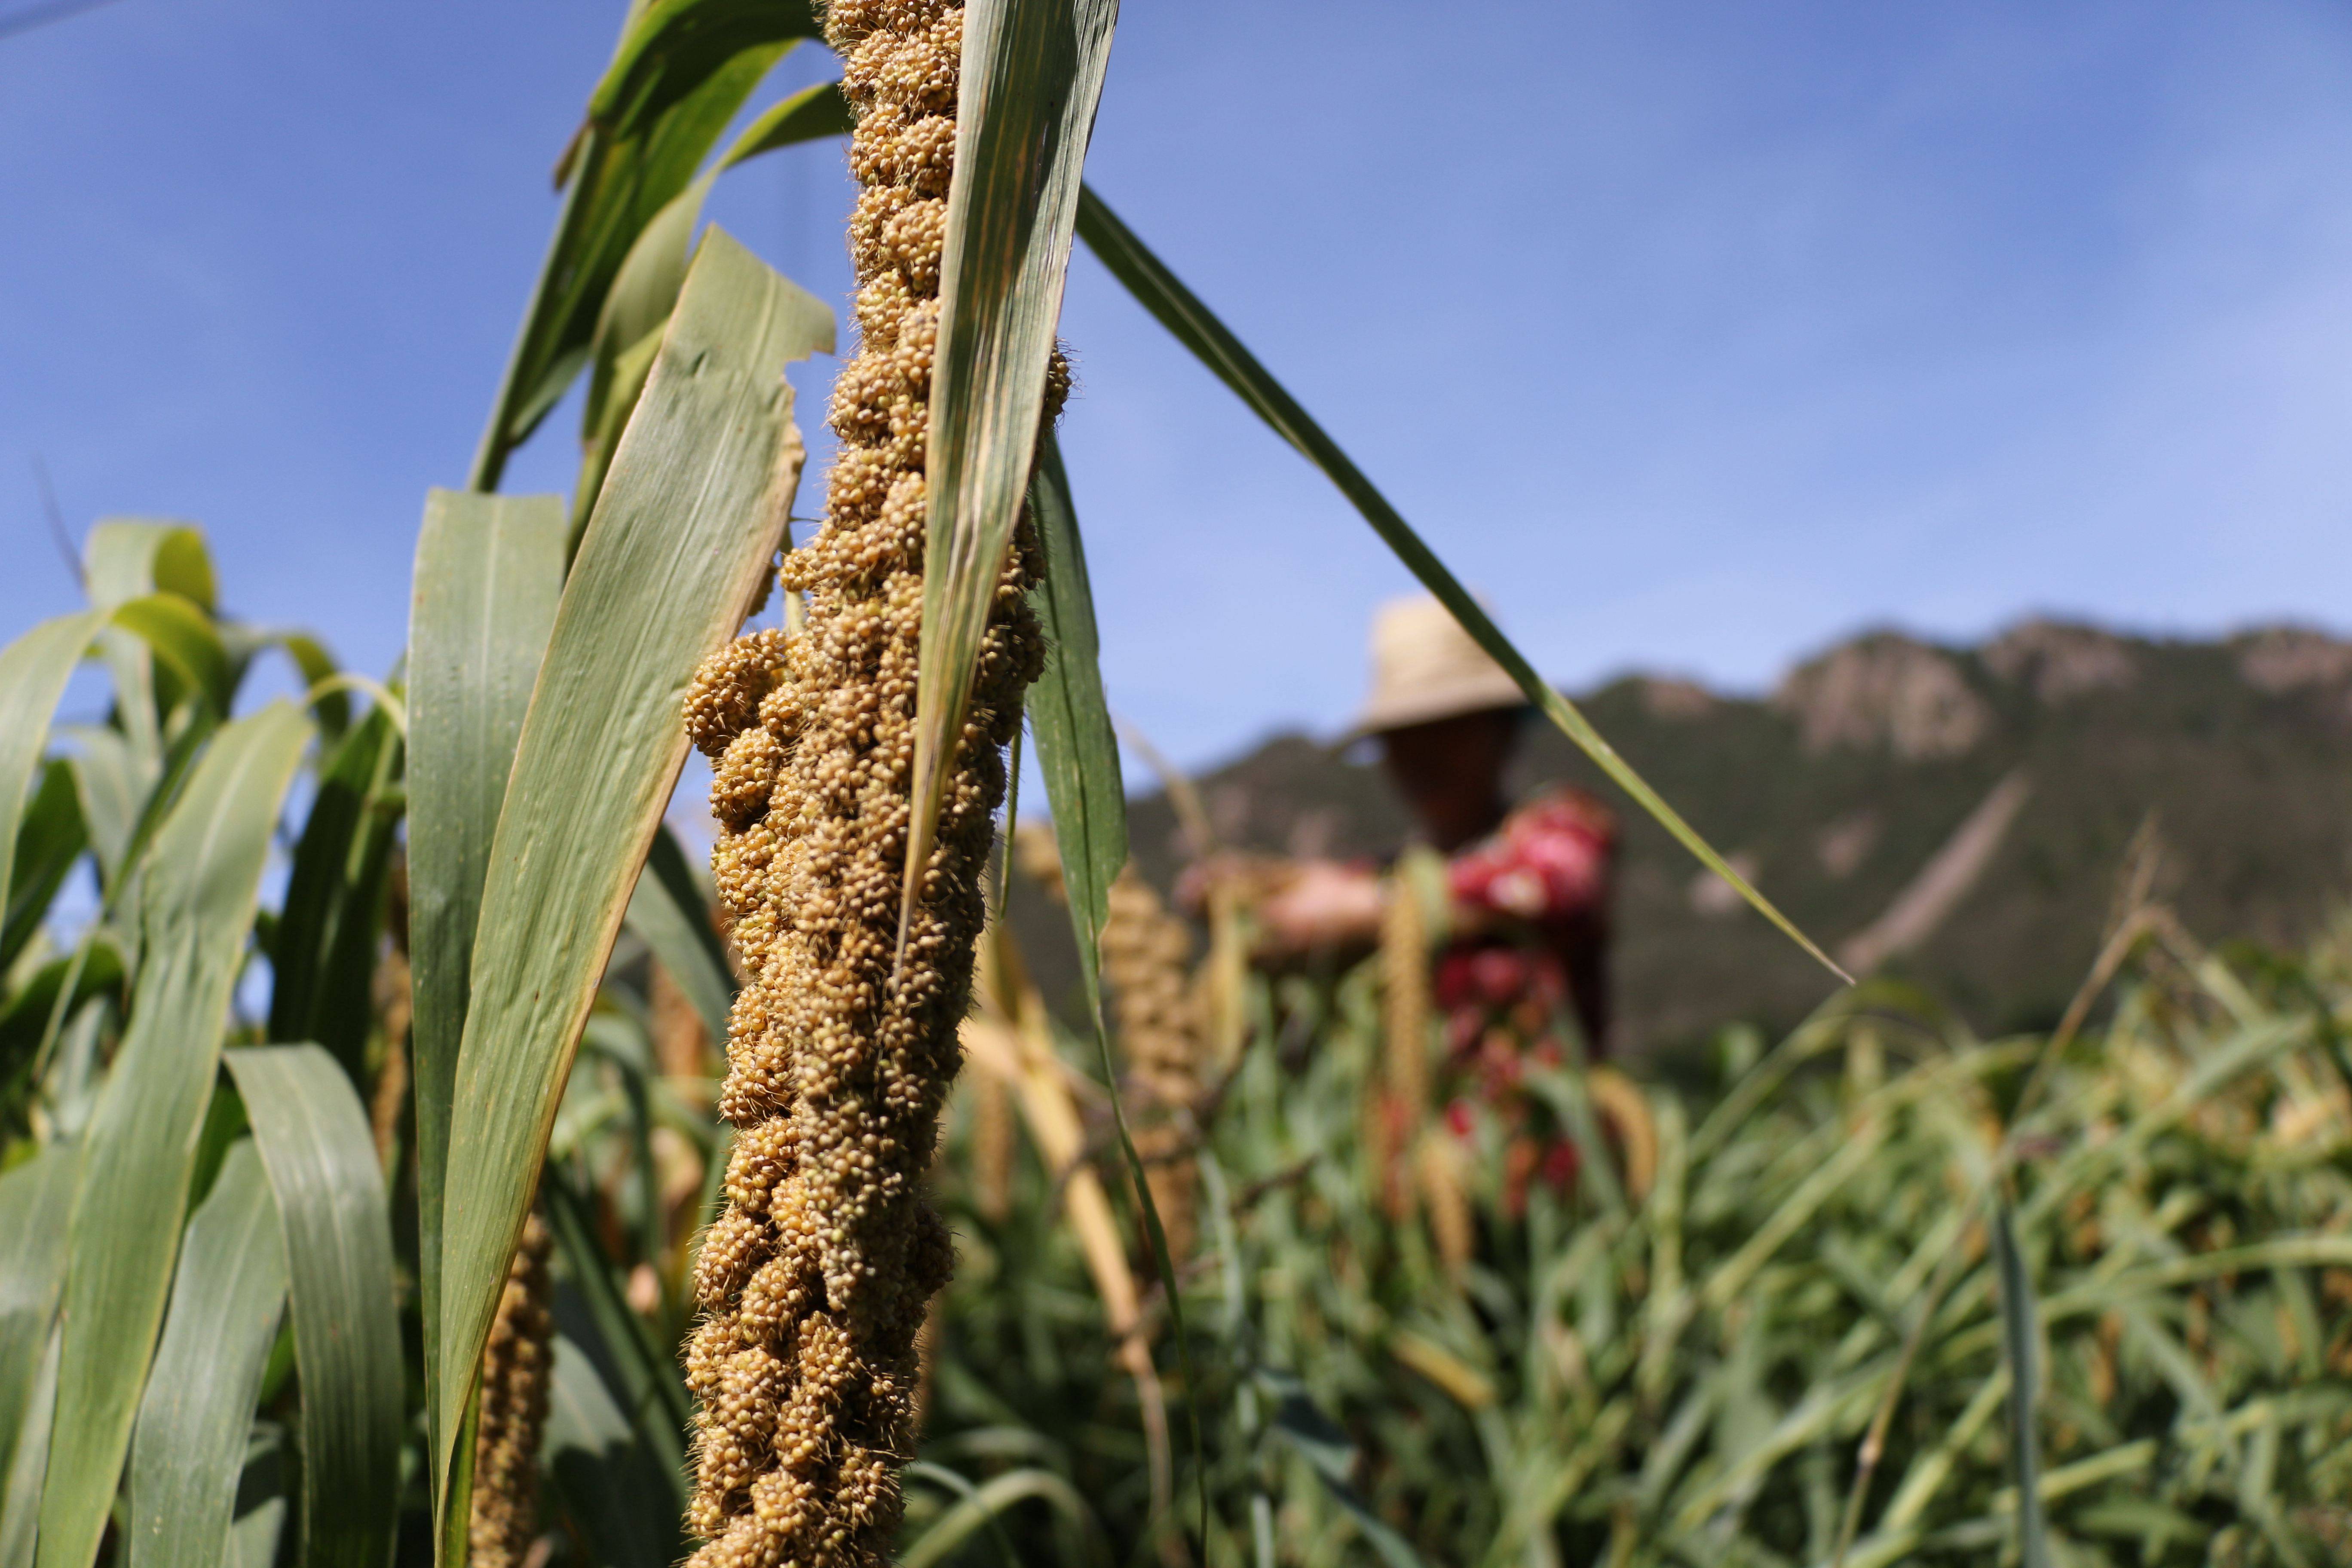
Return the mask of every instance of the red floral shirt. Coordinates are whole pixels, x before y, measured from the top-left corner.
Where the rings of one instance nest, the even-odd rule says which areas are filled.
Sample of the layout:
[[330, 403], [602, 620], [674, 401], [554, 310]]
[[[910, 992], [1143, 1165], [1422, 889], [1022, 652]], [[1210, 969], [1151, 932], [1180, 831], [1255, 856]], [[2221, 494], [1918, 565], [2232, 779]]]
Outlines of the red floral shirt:
[[[1604, 1053], [1609, 1016], [1605, 959], [1616, 847], [1614, 818], [1598, 800], [1580, 790], [1560, 786], [1514, 810], [1494, 834], [1452, 858], [1447, 869], [1454, 907], [1486, 914], [1479, 929], [1448, 944], [1437, 956], [1433, 998], [1444, 1015], [1447, 1043], [1460, 1094], [1485, 1101], [1514, 1130], [1525, 1129], [1534, 1110], [1520, 1085], [1528, 1061], [1556, 1065], [1569, 1058], [1560, 1021], [1573, 1019], [1588, 1060]], [[1574, 1147], [1564, 1142], [1514, 1137], [1512, 1186], [1519, 1191], [1535, 1170], [1561, 1184], [1574, 1173]], [[1467, 1099], [1457, 1098], [1447, 1114], [1458, 1131], [1468, 1132], [1475, 1112]]]

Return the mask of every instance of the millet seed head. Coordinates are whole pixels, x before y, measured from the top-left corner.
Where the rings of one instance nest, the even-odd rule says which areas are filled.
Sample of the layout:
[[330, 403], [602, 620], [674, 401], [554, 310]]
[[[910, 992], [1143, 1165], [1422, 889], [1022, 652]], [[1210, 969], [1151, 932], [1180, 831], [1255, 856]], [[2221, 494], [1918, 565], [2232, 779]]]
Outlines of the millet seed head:
[[[814, 540], [784, 557], [778, 581], [807, 602], [800, 631], [747, 637], [707, 661], [686, 698], [692, 742], [713, 759], [714, 882], [747, 983], [733, 1007], [719, 1112], [739, 1130], [725, 1174], [726, 1205], [697, 1257], [693, 1285], [700, 1320], [684, 1352], [688, 1384], [698, 1402], [690, 1527], [703, 1541], [696, 1568], [883, 1563], [900, 1513], [898, 1471], [915, 1446], [916, 1336], [953, 1262], [950, 1238], [923, 1193], [971, 986], [973, 942], [984, 916], [980, 882], [1005, 782], [1003, 754], [1045, 651], [1026, 599], [1042, 563], [1025, 519], [995, 596], [942, 813], [898, 960], [898, 907], [908, 833], [923, 581], [928, 426], [962, 24], [962, 7], [932, 0], [833, 0], [826, 36], [846, 63], [843, 89], [859, 115], [850, 158], [864, 186], [849, 225], [861, 345], [836, 382], [829, 416], [842, 446], [827, 483], [827, 517]], [[1049, 410], [1067, 395], [1067, 364], [1057, 352], [1046, 374]]]

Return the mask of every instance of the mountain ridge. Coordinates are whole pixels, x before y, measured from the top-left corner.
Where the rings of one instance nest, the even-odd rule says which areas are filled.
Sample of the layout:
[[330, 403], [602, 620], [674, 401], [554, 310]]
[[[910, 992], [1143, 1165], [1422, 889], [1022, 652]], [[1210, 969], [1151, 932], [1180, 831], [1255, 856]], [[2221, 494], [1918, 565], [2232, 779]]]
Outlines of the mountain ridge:
[[[2150, 821], [2161, 847], [2162, 893], [2200, 938], [2300, 942], [2336, 906], [2352, 875], [2352, 643], [2301, 624], [2258, 626], [2216, 640], [2143, 637], [2036, 616], [1972, 646], [1877, 627], [1821, 650], [1761, 697], [1718, 692], [1682, 678], [1629, 672], [1577, 699], [1612, 744], [1809, 933], [1924, 985], [1988, 1033], [2053, 1021], [2095, 956], [2127, 844]], [[1612, 803], [1622, 828], [1614, 971], [1621, 1009], [1614, 1048], [1635, 1055], [1670, 1048], [1735, 1018], [1785, 1028], [1829, 994], [1834, 984], [1604, 782], [1562, 735], [1531, 723], [1509, 783], [1515, 797], [1554, 779], [1580, 783]], [[1272, 736], [1195, 781], [1223, 844], [1297, 855], [1385, 856], [1405, 842], [1411, 825], [1373, 765], [1294, 732]], [[1979, 824], [1974, 865], [1947, 866], [1941, 905], [1879, 945], [1855, 949], [2004, 787], [2012, 797], [1996, 831]], [[1169, 802], [1154, 791], [1129, 802], [1136, 864], [1164, 888], [1187, 852]]]

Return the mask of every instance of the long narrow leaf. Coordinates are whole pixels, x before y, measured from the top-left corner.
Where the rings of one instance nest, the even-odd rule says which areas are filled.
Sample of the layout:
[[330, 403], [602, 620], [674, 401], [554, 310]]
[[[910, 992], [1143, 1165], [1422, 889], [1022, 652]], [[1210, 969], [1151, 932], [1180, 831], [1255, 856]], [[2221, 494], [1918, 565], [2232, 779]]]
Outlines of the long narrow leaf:
[[309, 634], [295, 630], [262, 630], [234, 626], [223, 628], [233, 656], [238, 662], [238, 679], [250, 660], [269, 647], [282, 650], [295, 666], [306, 690], [313, 694], [308, 699], [321, 735], [330, 744], [340, 741], [347, 729], [351, 711], [348, 691], [333, 685], [322, 692], [315, 689], [343, 673], [323, 645]]
[[9, 910], [12, 871], [31, 781], [46, 746], [51, 717], [71, 675], [104, 616], [94, 611], [46, 620], [0, 651], [0, 913]]
[[564, 193], [548, 247], [525, 304], [524, 312], [468, 470], [465, 487], [470, 492], [488, 493], [498, 490], [508, 459], [559, 402], [586, 364], [593, 316], [584, 321], [574, 289], [575, 254], [582, 247], [610, 150], [603, 137], [588, 126], [566, 150], [559, 178]]
[[113, 610], [110, 623], [139, 637], [183, 687], [205, 697], [215, 715], [226, 715], [233, 700], [235, 671], [228, 650], [210, 618], [193, 602], [174, 593], [158, 592], [128, 601]]
[[[733, 53], [667, 53], [658, 92], [615, 91], [640, 106], [615, 105], [611, 130], [592, 122], [564, 163], [570, 177], [566, 198], [480, 444], [467, 488], [495, 490], [508, 456], [553, 407], [586, 364], [598, 316], [619, 268], [642, 230], [685, 186], [783, 48], [775, 37], [765, 37]], [[675, 14], [776, 9], [773, 5], [744, 5], [740, 0], [676, 0], [633, 14], [615, 68], [626, 71], [630, 51], [653, 52], [655, 34], [683, 20]]]
[[86, 931], [70, 954], [44, 964], [0, 1009], [0, 1073], [27, 1071], [45, 1060], [44, 1044], [93, 997], [120, 994], [125, 976], [124, 956], [109, 932], [94, 929]]
[[159, 592], [173, 593], [208, 613], [215, 609], [215, 575], [201, 531], [181, 521], [109, 517], [93, 525], [84, 545], [84, 585], [94, 607], [110, 611], [132, 599]]
[[150, 784], [129, 740], [120, 731], [108, 726], [64, 726], [58, 732], [75, 748], [66, 760], [72, 770], [78, 805], [96, 858], [102, 889], [114, 888]]
[[321, 1047], [309, 1044], [231, 1050], [226, 1059], [246, 1105], [283, 1225], [301, 1399], [303, 1561], [313, 1568], [380, 1568], [389, 1560], [396, 1527], [404, 1389], [391, 1237], [383, 1186], [364, 1109], [342, 1067]]
[[278, 1330], [287, 1289], [287, 1249], [268, 1177], [251, 1141], [241, 1141], [230, 1152], [208, 1195], [189, 1224], [165, 1327], [136, 1426], [131, 1461], [129, 1568], [216, 1568], [227, 1549], [236, 1491], [257, 1399]]
[[1129, 857], [1129, 839], [1118, 749], [1100, 678], [1098, 634], [1086, 557], [1057, 440], [1049, 435], [1043, 446], [1031, 502], [1046, 563], [1045, 580], [1030, 596], [1047, 644], [1044, 668], [1027, 700], [1027, 712], [1048, 796], [1089, 1005], [1099, 1011], [1099, 935], [1108, 918], [1108, 892]]
[[[488, 868], [457, 1072], [444, 1197], [436, 1379], [445, 1413], [464, 1405], [532, 1190], [568, 1067], [623, 912], [687, 750], [679, 701], [698, 663], [736, 631], [782, 534], [803, 457], [782, 367], [814, 346], [791, 331], [806, 323], [779, 279], [721, 230], [706, 236], [646, 392], [624, 441], [570, 577], [522, 731]], [[446, 1484], [451, 1437], [436, 1433], [436, 1486]]]
[[2011, 1468], [2019, 1497], [2017, 1521], [2018, 1542], [2022, 1568], [2051, 1568], [2052, 1559], [2043, 1499], [2036, 1409], [2040, 1379], [2040, 1342], [2030, 1273], [2019, 1248], [2011, 1208], [2005, 1201], [1996, 1205], [1993, 1229], [2004, 1363], [2009, 1374], [2009, 1416]]
[[[208, 612], [214, 606], [214, 574], [201, 532], [186, 523], [168, 521], [113, 518], [94, 524], [84, 542], [83, 582], [93, 607], [110, 612], [139, 597], [158, 593], [173, 593]], [[146, 643], [130, 631], [111, 627], [100, 636], [100, 647], [114, 678], [117, 715], [131, 750], [149, 772], [160, 764], [163, 748], [157, 721], [154, 660]]]
[[1514, 679], [1527, 697], [1620, 786], [1706, 866], [1733, 887], [1747, 901], [1841, 979], [1852, 979], [1714, 849], [1614, 750], [1578, 709], [1538, 675], [1475, 599], [1345, 453], [1225, 326], [1090, 189], [1082, 194], [1076, 232], [1124, 287], [1261, 418], [1328, 478], [1415, 576], [1450, 610], [1463, 628]]
[[[573, 536], [584, 529], [625, 425], [650, 372], [657, 335], [673, 310], [687, 272], [693, 235], [706, 200], [720, 174], [742, 160], [785, 145], [847, 132], [847, 107], [835, 84], [824, 83], [793, 96], [759, 117], [717, 161], [649, 221], [631, 247], [603, 301], [592, 347], [593, 367], [583, 419], [583, 458], [573, 501]], [[823, 353], [834, 353], [834, 315], [823, 302], [803, 291], [794, 301], [811, 319], [806, 330]]]
[[69, 1146], [53, 1145], [0, 1177], [0, 1477], [8, 1473], [17, 1435], [24, 1423], [49, 1343], [67, 1263], [66, 1233], [77, 1173], [75, 1150]]
[[805, 0], [655, 0], [636, 13], [615, 57], [588, 105], [591, 121], [613, 133], [625, 136], [657, 120], [698, 89], [720, 68], [745, 53], [823, 37], [816, 7]]
[[[1028, 709], [1053, 816], [1089, 1016], [1124, 1159], [1171, 1316], [1186, 1388], [1196, 1389], [1180, 1289], [1162, 1222], [1127, 1118], [1102, 1008], [1099, 946], [1111, 884], [1128, 860], [1129, 840], [1116, 737], [1100, 681], [1097, 631], [1082, 540], [1056, 439], [1049, 431], [1043, 439], [1030, 501], [1046, 558], [1046, 581], [1031, 595], [1049, 646], [1045, 665], [1030, 694]], [[1207, 1531], [1206, 1465], [1197, 1405], [1188, 1401], [1186, 1408], [1196, 1476], [1200, 1478], [1201, 1532], [1205, 1542]]]
[[24, 802], [21, 820], [13, 840], [14, 854], [0, 854], [9, 863], [0, 875], [6, 890], [0, 901], [6, 917], [0, 924], [0, 973], [7, 973], [46, 919], [51, 903], [90, 842], [78, 795], [72, 764], [64, 759], [54, 759], [41, 769], [41, 782]]
[[556, 1252], [574, 1283], [586, 1315], [587, 1347], [618, 1377], [618, 1392], [645, 1451], [657, 1458], [665, 1481], [665, 1500], [673, 1512], [682, 1512], [685, 1503], [683, 1436], [691, 1415], [691, 1400], [676, 1357], [656, 1342], [620, 1289], [619, 1278], [595, 1236], [592, 1200], [576, 1191], [560, 1171], [549, 1174], [543, 1184], [547, 1219], [554, 1237]]
[[611, 1568], [669, 1568], [684, 1552], [676, 1476], [647, 1451], [598, 1373], [589, 1353], [567, 1337], [554, 1342], [551, 1406], [542, 1447], [546, 1466], [572, 1524], [581, 1531], [595, 1561]]
[[[835, 83], [823, 83], [793, 95], [759, 116], [713, 164], [657, 212], [634, 240], [600, 306], [595, 336], [596, 374], [600, 384], [613, 374], [614, 361], [662, 326], [674, 308], [689, 263], [693, 237], [703, 205], [719, 175], [742, 161], [797, 142], [844, 134], [850, 129], [847, 106]], [[601, 384], [592, 387], [587, 423], [596, 426], [601, 405], [615, 402], [624, 415], [641, 388], [649, 361], [622, 398]], [[622, 419], [613, 418], [615, 440]], [[833, 353], [829, 339], [821, 352]]]
[[273, 952], [268, 1038], [280, 1041], [313, 1040], [330, 1049], [358, 1085], [365, 1082], [363, 1057], [370, 1022], [370, 998], [395, 827], [401, 738], [389, 710], [381, 706], [329, 752], [296, 849]]
[[[489, 850], [524, 715], [562, 587], [565, 517], [558, 497], [499, 498], [436, 490], [428, 497], [417, 549], [408, 649], [409, 754], [406, 774], [413, 1014], [412, 1048], [418, 1149], [420, 1302], [427, 1368], [437, 1337], [443, 1178], [457, 1053], [467, 1011], [467, 976]], [[427, 1375], [428, 1411], [438, 1432], [437, 1384]]]
[[61, 1335], [53, 1330], [47, 1340], [16, 1437], [14, 1456], [7, 1469], [0, 1474], [0, 1568], [29, 1568], [35, 1563], [40, 1507], [53, 1424]]
[[[1092, 1518], [1082, 1496], [1065, 1479], [1050, 1470], [1034, 1467], [1005, 1472], [966, 1490], [961, 1499], [905, 1547], [898, 1559], [901, 1568], [929, 1568], [948, 1559], [971, 1535], [992, 1523], [1018, 1502], [1032, 1499], [1042, 1499], [1080, 1528], [1092, 1524]], [[925, 1464], [919, 1472], [928, 1479], [949, 1475], [940, 1467]]]
[[94, 1560], [114, 1494], [170, 1285], [197, 1142], [213, 1090], [230, 994], [244, 956], [259, 880], [287, 787], [310, 731], [299, 711], [279, 701], [218, 731], [155, 838], [142, 888], [142, 960], [127, 1030], [88, 1131], [72, 1223], [58, 1404], [71, 1417], [56, 1425], [42, 1510], [38, 1559], [43, 1568], [84, 1568]]
[[902, 876], [901, 933], [924, 875], [995, 591], [1032, 473], [1086, 155], [1117, 18], [1118, 0], [972, 0], [964, 12], [954, 174], [948, 199], [940, 295], [940, 316], [929, 403], [924, 589], [908, 839]]
[[1371, 1510], [1355, 1490], [1350, 1479], [1356, 1458], [1356, 1447], [1344, 1431], [1315, 1404], [1302, 1382], [1291, 1373], [1275, 1371], [1260, 1372], [1259, 1380], [1276, 1405], [1271, 1420], [1272, 1429], [1306, 1460], [1328, 1493], [1354, 1523], [1389, 1568], [1423, 1568], [1421, 1558], [1401, 1534]]

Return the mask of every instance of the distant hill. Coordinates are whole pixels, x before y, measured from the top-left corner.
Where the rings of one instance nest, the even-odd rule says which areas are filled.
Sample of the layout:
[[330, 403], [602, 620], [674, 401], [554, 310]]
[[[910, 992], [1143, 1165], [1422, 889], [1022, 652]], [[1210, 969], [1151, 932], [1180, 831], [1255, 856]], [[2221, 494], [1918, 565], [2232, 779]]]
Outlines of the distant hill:
[[[2272, 627], [2216, 643], [2147, 640], [2036, 620], [1973, 649], [1878, 631], [1834, 647], [1792, 671], [1766, 700], [1727, 697], [1684, 681], [1632, 676], [1579, 700], [1599, 728], [1653, 784], [1818, 941], [1921, 982], [1989, 1032], [2054, 1020], [2094, 957], [2126, 845], [2152, 812], [2164, 853], [2165, 891], [2189, 929], [2207, 939], [2300, 940], [2352, 886], [2352, 645], [2299, 627]], [[1612, 799], [1624, 829], [1615, 962], [1623, 1047], [1637, 1053], [1672, 1046], [1737, 1017], [1784, 1027], [1828, 994], [1829, 978], [1716, 882], [1548, 727], [1530, 728], [1514, 787], [1570, 778]], [[1403, 842], [1409, 824], [1371, 763], [1349, 761], [1299, 735], [1276, 737], [1197, 781], [1227, 844], [1300, 854], [1383, 856]], [[1133, 847], [1144, 872], [1165, 886], [1183, 853], [1171, 808], [1155, 793], [1132, 803]], [[1037, 954], [1049, 987], [1068, 959], [1050, 951]]]

